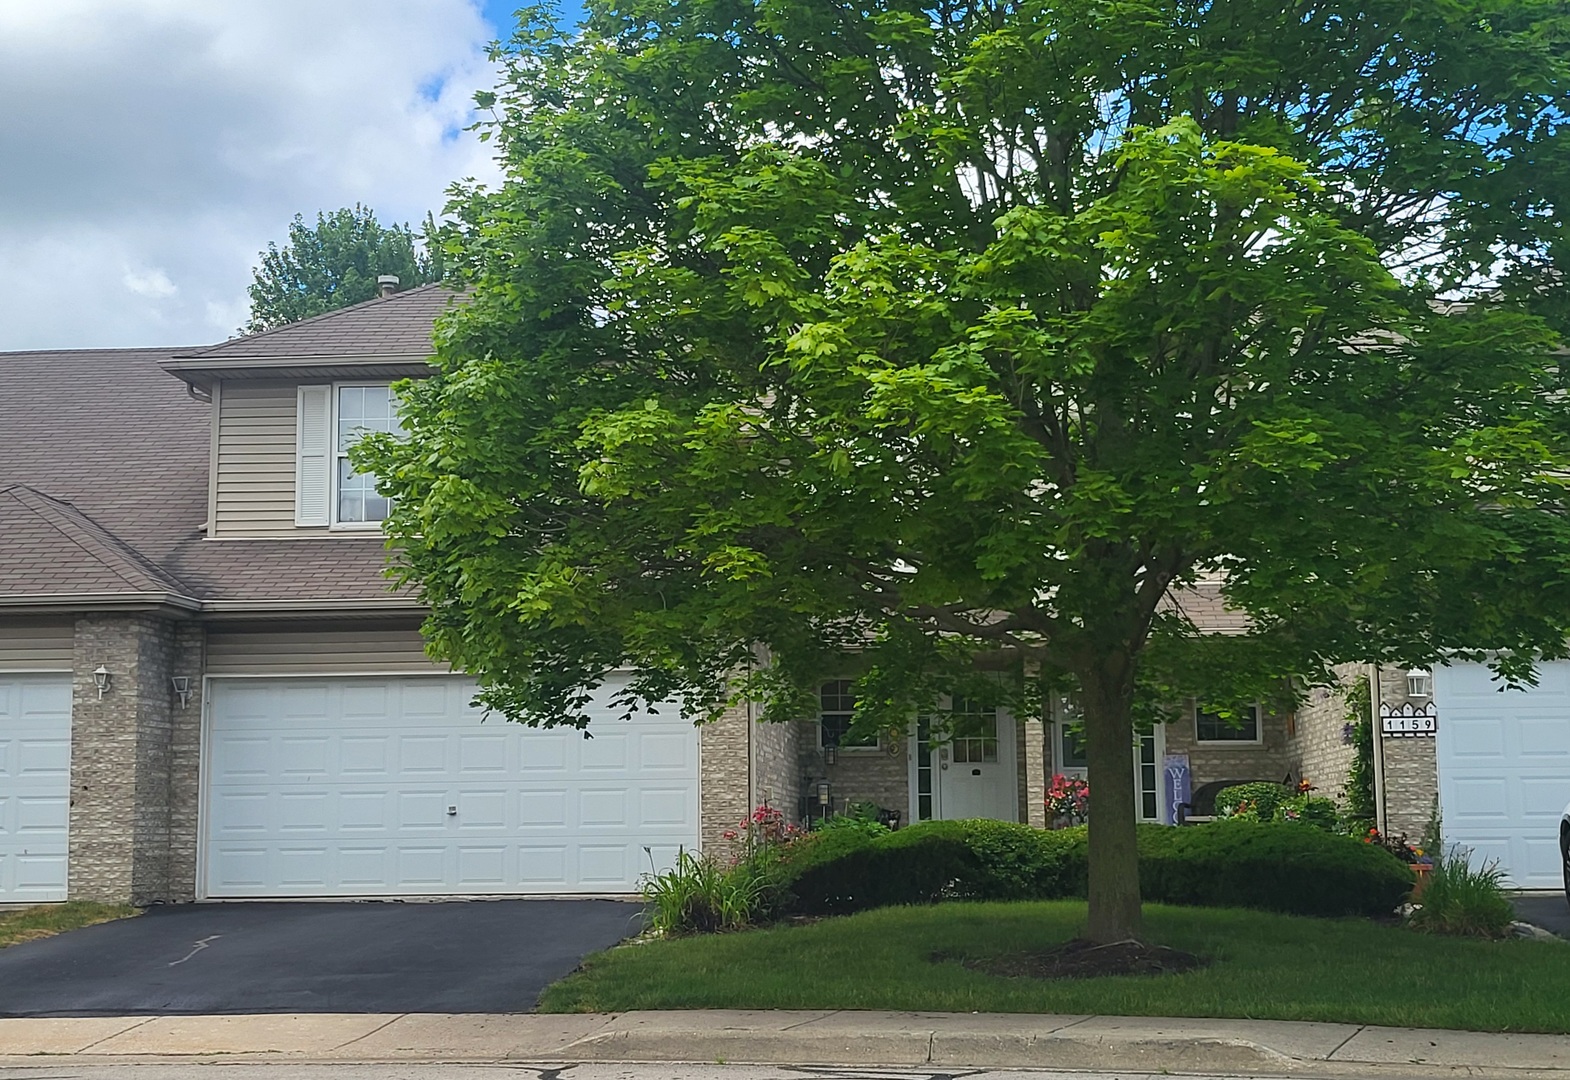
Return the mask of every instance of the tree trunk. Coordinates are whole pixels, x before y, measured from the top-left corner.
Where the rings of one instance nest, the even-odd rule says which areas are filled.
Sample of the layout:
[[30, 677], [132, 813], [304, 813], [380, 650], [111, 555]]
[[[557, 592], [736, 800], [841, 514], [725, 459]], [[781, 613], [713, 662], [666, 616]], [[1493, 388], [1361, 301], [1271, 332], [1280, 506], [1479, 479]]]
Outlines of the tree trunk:
[[1133, 700], [1133, 666], [1128, 657], [1113, 655], [1097, 660], [1089, 670], [1080, 672], [1081, 700], [1086, 738], [1089, 791], [1089, 916], [1086, 937], [1093, 942], [1108, 943], [1140, 938], [1142, 931], [1141, 895], [1139, 886], [1134, 789], [1132, 706]]

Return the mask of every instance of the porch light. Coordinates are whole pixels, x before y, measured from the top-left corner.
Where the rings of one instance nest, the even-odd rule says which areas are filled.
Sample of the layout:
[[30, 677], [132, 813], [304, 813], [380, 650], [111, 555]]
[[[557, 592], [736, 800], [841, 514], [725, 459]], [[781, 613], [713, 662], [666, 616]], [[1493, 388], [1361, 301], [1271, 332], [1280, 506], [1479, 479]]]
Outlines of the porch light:
[[98, 693], [98, 697], [101, 701], [112, 683], [112, 675], [105, 665], [100, 664], [93, 673]]
[[1414, 698], [1431, 698], [1433, 692], [1431, 672], [1425, 669], [1414, 668], [1407, 671], [1407, 696]]
[[172, 676], [171, 681], [174, 694], [179, 700], [181, 708], [187, 708], [191, 692], [189, 676]]
[[830, 744], [824, 748], [824, 759], [827, 766], [834, 766], [837, 762], [837, 754], [838, 748], [837, 744]]

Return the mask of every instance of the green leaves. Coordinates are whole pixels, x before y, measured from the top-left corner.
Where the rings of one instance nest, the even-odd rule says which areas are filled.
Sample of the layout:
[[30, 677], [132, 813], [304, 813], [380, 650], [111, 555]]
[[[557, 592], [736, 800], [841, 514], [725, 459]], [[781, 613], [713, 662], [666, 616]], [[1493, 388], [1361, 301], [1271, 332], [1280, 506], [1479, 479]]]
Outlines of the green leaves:
[[[846, 672], [860, 680], [865, 723], [897, 726], [958, 686], [1030, 709], [1041, 686], [1130, 681], [1128, 708], [1148, 722], [1175, 696], [1253, 700], [1343, 659], [1432, 659], [1441, 649], [1561, 649], [1570, 599], [1570, 537], [1561, 517], [1567, 446], [1548, 326], [1533, 313], [1558, 311], [1569, 29], [1549, 5], [1385, 0], [1201, 4], [1124, 0], [1035, 0], [1006, 4], [839, 3], [618, 0], [596, 6], [579, 40], [527, 27], [502, 58], [507, 75], [487, 104], [508, 175], [499, 190], [455, 189], [449, 253], [472, 301], [440, 328], [439, 376], [408, 396], [409, 441], [365, 450], [399, 503], [388, 529], [431, 610], [432, 647], [482, 678], [487, 702], [527, 722], [576, 722], [574, 691], [621, 664], [704, 715], [745, 691], [775, 718], [800, 714], [816, 680]], [[1205, 635], [1183, 614], [1196, 582], [1247, 612], [1253, 633]], [[1470, 307], [1432, 302], [1460, 286]]]

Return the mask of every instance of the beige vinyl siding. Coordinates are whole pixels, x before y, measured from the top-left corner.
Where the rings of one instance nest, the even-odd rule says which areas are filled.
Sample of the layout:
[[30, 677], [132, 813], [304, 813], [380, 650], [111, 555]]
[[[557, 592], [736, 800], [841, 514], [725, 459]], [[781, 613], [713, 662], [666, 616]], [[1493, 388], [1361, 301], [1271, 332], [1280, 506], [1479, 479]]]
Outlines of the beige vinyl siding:
[[0, 672], [39, 671], [72, 671], [74, 624], [68, 620], [22, 619], [0, 621]]
[[251, 624], [241, 627], [211, 627], [208, 636], [207, 669], [209, 675], [299, 675], [417, 673], [445, 674], [451, 671], [447, 665], [437, 665], [425, 655], [421, 636], [414, 626], [282, 623], [278, 624]]
[[212, 537], [272, 537], [324, 534], [326, 529], [301, 529], [295, 525], [295, 460], [297, 383], [291, 382], [250, 382], [232, 381], [224, 383], [218, 403]]

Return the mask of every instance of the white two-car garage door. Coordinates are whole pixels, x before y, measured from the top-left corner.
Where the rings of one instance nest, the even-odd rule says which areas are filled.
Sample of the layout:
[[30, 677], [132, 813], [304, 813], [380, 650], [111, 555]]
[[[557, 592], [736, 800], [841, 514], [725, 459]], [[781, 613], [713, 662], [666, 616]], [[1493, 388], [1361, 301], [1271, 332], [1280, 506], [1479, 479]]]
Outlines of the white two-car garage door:
[[72, 681], [70, 675], [0, 675], [0, 903], [57, 901], [67, 899], [67, 878]]
[[589, 740], [573, 728], [531, 729], [482, 714], [468, 705], [475, 685], [462, 677], [216, 678], [211, 683], [204, 812], [203, 894], [212, 898], [632, 892], [649, 865], [668, 866], [679, 848], [698, 845], [698, 740], [695, 728], [671, 708], [618, 721], [606, 705], [614, 685], [601, 689]]
[[1517, 691], [1502, 691], [1487, 667], [1474, 663], [1435, 668], [1435, 702], [1438, 712], [1437, 759], [1445, 841], [1471, 850], [1474, 864], [1496, 861], [1511, 883], [1520, 888], [1560, 888], [1563, 884], [1558, 835], [1560, 816], [1570, 797], [1570, 662], [1539, 665], [1539, 686]]

